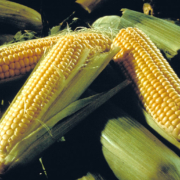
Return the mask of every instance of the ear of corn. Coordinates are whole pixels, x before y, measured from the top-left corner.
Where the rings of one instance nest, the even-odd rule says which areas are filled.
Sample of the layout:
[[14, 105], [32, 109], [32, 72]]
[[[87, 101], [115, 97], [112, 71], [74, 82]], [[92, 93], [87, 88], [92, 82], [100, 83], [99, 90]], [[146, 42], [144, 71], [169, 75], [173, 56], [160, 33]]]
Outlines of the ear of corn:
[[179, 86], [180, 81], [179, 79], [166, 60], [161, 54], [160, 52], [148, 37], [140, 30], [136, 28], [130, 28], [122, 29], [114, 40], [113, 44], [120, 46], [121, 50], [113, 59], [120, 64], [126, 76], [131, 79], [134, 83], [134, 88], [145, 109], [150, 113], [153, 118], [158, 125], [172, 137], [179, 141], [180, 141], [180, 118], [179, 114], [180, 110], [179, 105], [180, 107], [180, 84]]
[[[64, 108], [70, 103], [79, 97], [93, 80], [103, 69], [117, 52], [118, 52], [119, 48], [114, 51], [110, 51], [111, 41], [108, 37], [97, 33], [87, 33], [83, 32], [83, 33], [65, 35], [56, 43], [45, 57], [41, 60], [40, 60], [28, 79], [15, 98], [1, 119], [0, 130], [1, 131], [0, 138], [0, 169], [2, 174], [5, 171], [18, 153], [18, 149], [15, 151], [13, 150], [18, 142], [25, 138], [38, 127], [42, 124], [45, 125], [47, 120], [56, 113]], [[106, 54], [100, 58], [95, 58], [95, 56], [100, 56], [101, 52]], [[81, 74], [83, 77], [84, 81], [81, 81]], [[84, 79], [89, 80], [87, 83]], [[87, 72], [88, 77], [85, 77]]]
[[103, 154], [108, 164], [116, 176], [120, 180], [153, 180], [175, 180], [180, 178], [180, 172], [179, 168], [180, 164], [180, 158], [171, 150], [160, 141], [151, 133], [135, 119], [134, 119], [117, 107], [112, 104], [108, 104], [107, 106], [103, 107], [102, 116], [104, 118], [108, 121], [107, 122], [102, 132], [101, 137], [102, 148]]
[[[77, 125], [90, 114], [116, 94], [131, 83], [127, 80], [119, 84], [105, 93], [95, 94], [97, 95], [75, 101], [59, 112], [54, 116], [46, 121], [43, 125], [47, 126], [41, 126], [35, 130], [22, 140], [18, 141], [11, 151], [6, 157], [6, 164], [8, 168], [5, 173], [11, 173], [19, 169], [23, 166], [27, 165], [39, 157], [40, 157], [41, 153], [49, 147]], [[83, 88], [87, 87], [92, 80], [92, 76], [94, 80], [94, 75], [92, 75], [92, 69], [87, 66], [86, 70], [81, 71], [80, 76], [73, 78], [74, 81], [83, 83], [85, 87], [79, 87], [80, 83], [74, 83], [70, 89], [74, 89], [75, 86], [75, 92], [79, 91]], [[108, 62], [111, 57], [117, 53], [118, 49], [114, 49], [114, 50], [108, 53], [104, 53], [92, 59], [94, 60], [100, 65], [101, 63], [98, 61], [104, 61]], [[83, 80], [81, 75], [86, 78]], [[81, 79], [81, 81], [78, 80]], [[13, 156], [10, 155], [13, 154]]]
[[[42, 56], [47, 53], [47, 52], [61, 37], [66, 32], [62, 32], [56, 35], [43, 38], [16, 43], [8, 45], [1, 46], [0, 49], [0, 83], [2, 83], [10, 81], [28, 73], [33, 70], [33, 69]], [[90, 46], [94, 46], [95, 41], [90, 42]], [[83, 37], [88, 41], [89, 41], [88, 37]]]
[[5, 45], [0, 47], [0, 83], [5, 81], [11, 80], [15, 77], [17, 77], [26, 74], [32, 70], [35, 66], [42, 56], [51, 46], [55, 44], [60, 37], [60, 35], [56, 35], [58, 36], [52, 36], [44, 38], [40, 38], [38, 39], [21, 42], [9, 45]]

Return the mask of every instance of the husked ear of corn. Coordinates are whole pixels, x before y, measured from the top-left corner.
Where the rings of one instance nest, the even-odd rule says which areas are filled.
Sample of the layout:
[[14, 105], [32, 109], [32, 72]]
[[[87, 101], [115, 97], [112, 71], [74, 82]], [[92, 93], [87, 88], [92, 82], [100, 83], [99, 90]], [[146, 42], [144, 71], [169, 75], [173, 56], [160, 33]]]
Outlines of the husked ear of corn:
[[147, 112], [151, 115], [156, 123], [167, 133], [178, 141], [180, 141], [180, 83], [179, 79], [169, 64], [159, 51], [151, 40], [142, 31], [137, 28], [129, 27], [125, 29], [121, 29], [119, 33], [113, 41], [113, 45], [118, 45], [121, 49], [119, 53], [114, 57], [114, 61], [118, 63], [124, 72], [126, 76], [132, 80], [134, 89]]
[[[105, 67], [113, 57], [120, 49], [111, 50], [111, 45], [112, 41], [109, 37], [99, 33], [92, 32], [82, 32], [80, 33], [70, 33], [61, 37], [43, 59], [39, 61], [32, 73], [16, 96], [11, 104], [1, 119], [0, 128], [0, 173], [5, 172], [18, 153], [18, 149], [15, 148], [18, 143], [41, 125], [45, 125], [46, 121], [53, 115], [64, 108], [73, 101], [77, 99], [85, 90], [87, 87]], [[83, 71], [92, 73], [87, 74], [87, 77], [79, 77]], [[84, 78], [88, 81], [86, 82], [80, 80]], [[97, 62], [96, 56], [100, 56]], [[101, 56], [102, 53], [105, 56]], [[68, 94], [64, 93], [68, 91]]]
[[54, 45], [61, 36], [59, 35], [55, 35], [57, 36], [52, 36], [38, 39], [21, 42], [9, 45], [5, 45], [1, 47], [0, 48], [0, 82], [4, 79], [9, 80], [7, 79], [11, 79], [16, 76], [23, 75], [32, 70], [45, 52], [53, 45]]

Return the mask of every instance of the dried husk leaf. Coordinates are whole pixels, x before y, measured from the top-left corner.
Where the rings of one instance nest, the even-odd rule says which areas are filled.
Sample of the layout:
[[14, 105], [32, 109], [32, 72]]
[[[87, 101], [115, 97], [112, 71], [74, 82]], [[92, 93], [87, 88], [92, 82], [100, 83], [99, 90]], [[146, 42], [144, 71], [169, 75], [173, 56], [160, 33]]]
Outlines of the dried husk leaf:
[[88, 13], [91, 13], [97, 6], [98, 5], [104, 1], [101, 0], [76, 0], [76, 3], [80, 4]]

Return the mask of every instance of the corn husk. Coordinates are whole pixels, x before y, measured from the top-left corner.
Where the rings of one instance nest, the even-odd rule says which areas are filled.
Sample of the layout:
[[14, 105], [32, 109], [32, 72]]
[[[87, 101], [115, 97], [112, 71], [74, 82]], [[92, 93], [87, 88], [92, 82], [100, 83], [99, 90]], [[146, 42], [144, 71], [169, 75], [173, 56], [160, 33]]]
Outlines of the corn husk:
[[150, 115], [151, 114], [147, 113], [142, 107], [142, 112], [145, 118], [145, 120], [150, 127], [152, 128], [159, 134], [168, 141], [179, 149], [180, 149], [180, 145], [179, 141], [178, 141], [173, 137], [168, 134], [164, 129], [160, 128]]
[[0, 1], [0, 15], [1, 31], [7, 30], [5, 31], [10, 31], [13, 33], [17, 32], [19, 30], [33, 30], [39, 32], [41, 32], [42, 28], [43, 28], [42, 23], [41, 14], [35, 10], [33, 9], [18, 3], [9, 1]]
[[142, 125], [137, 121], [124, 112], [120, 109], [111, 104], [102, 112], [104, 112], [102, 116], [108, 120], [102, 133], [101, 140], [102, 146], [102, 150], [105, 158], [110, 167], [118, 179], [132, 180], [141, 180], [139, 179], [148, 180], [171, 180], [175, 180], [180, 178], [180, 172], [179, 168], [180, 164], [180, 158], [171, 150], [167, 147], [160, 141]]
[[171, 59], [177, 55], [180, 48], [180, 41], [178, 40], [180, 35], [180, 27], [177, 25], [165, 20], [149, 15], [139, 12], [127, 9], [122, 9], [122, 16], [105, 16], [98, 19], [93, 23], [92, 27], [100, 29], [101, 28], [111, 28], [113, 33], [117, 33], [117, 30], [128, 27], [136, 27], [143, 31], [144, 33], [150, 37], [150, 38], [156, 45], [160, 50], [162, 50], [166, 57], [166, 58]]
[[110, 31], [111, 33], [112, 38], [115, 38], [116, 35], [122, 27], [121, 28], [120, 20], [121, 22], [121, 17], [116, 15], [113, 15], [109, 16], [104, 16], [97, 19], [92, 25], [93, 28], [101, 31], [102, 30]]
[[88, 172], [85, 176], [82, 177], [77, 179], [78, 180], [104, 180], [102, 176], [101, 175]]
[[104, 1], [100, 0], [76, 0], [76, 4], [77, 3], [83, 7], [88, 13], [91, 13], [95, 8], [96, 10], [97, 6], [99, 6], [99, 4], [100, 4]]

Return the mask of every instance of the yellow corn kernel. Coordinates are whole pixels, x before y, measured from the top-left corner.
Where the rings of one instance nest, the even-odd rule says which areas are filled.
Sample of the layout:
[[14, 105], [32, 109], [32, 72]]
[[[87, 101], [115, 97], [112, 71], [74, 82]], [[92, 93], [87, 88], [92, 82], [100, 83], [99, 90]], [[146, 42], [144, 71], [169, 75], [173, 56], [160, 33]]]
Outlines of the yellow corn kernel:
[[15, 73], [13, 69], [10, 69], [9, 72], [11, 77], [14, 77]]
[[24, 67], [20, 69], [20, 73], [22, 74], [26, 74], [26, 68]]
[[[10, 63], [9, 68], [11, 69], [15, 69], [15, 63]], [[1, 67], [1, 66], [0, 65], [0, 67]]]
[[30, 72], [31, 70], [31, 66], [26, 66], [25, 70], [26, 68], [26, 72]]
[[[57, 42], [57, 40], [61, 38], [60, 34], [59, 36], [48, 37], [34, 40], [32, 40], [25, 42], [19, 43], [12, 45], [6, 47], [0, 48], [0, 68], [4, 69], [3, 73], [4, 72], [8, 71], [9, 69], [13, 69], [15, 68], [20, 70], [18, 72], [17, 69], [14, 75], [17, 76], [21, 74], [25, 74], [24, 68], [22, 71], [20, 69], [25, 67], [27, 72], [31, 71], [35, 66], [46, 50]], [[97, 49], [100, 45], [103, 49], [110, 48], [103, 44], [103, 41], [106, 41], [108, 45], [110, 41], [105, 38], [103, 40], [103, 35], [94, 33], [88, 33], [88, 40], [87, 38], [88, 44], [86, 41], [86, 45], [92, 48], [96, 43]], [[79, 33], [78, 36], [86, 38], [83, 34], [84, 33]], [[72, 56], [78, 58], [78, 52]], [[93, 56], [94, 52], [92, 51], [90, 55]], [[0, 78], [0, 79], [4, 79], [5, 78]], [[102, 40], [99, 39], [102, 38]], [[95, 40], [90, 40], [93, 39]]]
[[21, 67], [20, 62], [15, 62], [15, 68], [17, 69], [21, 69]]
[[10, 73], [11, 72], [7, 71], [4, 73], [6, 78], [9, 78], [10, 77]]
[[180, 141], [180, 117], [178, 113], [180, 109], [178, 102], [180, 102], [180, 81], [176, 74], [163, 56], [153, 43], [140, 29], [134, 28], [129, 27], [121, 30], [114, 40], [112, 44], [120, 46], [121, 50], [114, 58], [114, 61], [118, 62], [124, 72], [125, 69], [127, 78], [130, 78], [134, 83], [134, 89], [146, 110], [150, 113], [153, 118], [161, 128], [162, 128], [168, 133], [179, 141]]
[[[54, 45], [61, 36], [55, 36], [53, 37], [48, 37], [34, 40], [26, 41], [28, 42], [23, 42], [12, 45], [4, 46], [1, 48], [0, 49], [0, 68], [5, 70], [2, 72], [5, 72], [10, 69], [14, 69], [14, 63], [17, 69], [19, 69], [25, 67], [23, 66], [27, 66], [28, 71], [33, 70], [28, 68], [32, 68], [35, 66], [29, 66], [29, 64], [32, 65], [34, 64], [35, 65], [39, 60], [44, 52], [43, 48], [49, 48], [51, 43], [51, 45]], [[20, 73], [14, 73], [14, 76], [20, 75]], [[4, 79], [5, 78], [0, 78], [0, 79]], [[22, 71], [23, 73], [24, 75], [24, 71]], [[8, 76], [4, 77], [7, 78]]]
[[4, 73], [0, 73], [0, 79], [4, 79], [5, 77]]
[[20, 70], [19, 69], [15, 69], [14, 71], [16, 76], [20, 75]]
[[20, 67], [25, 67], [25, 62], [22, 60], [19, 61]]
[[5, 72], [9, 70], [9, 66], [5, 64], [3, 65], [2, 66], [2, 71]]
[[[41, 118], [44, 113], [54, 100], [59, 95], [62, 83], [68, 78], [75, 68], [81, 66], [79, 60], [83, 54], [85, 50], [89, 49], [90, 52], [87, 58], [86, 63], [88, 63], [89, 59], [93, 57], [91, 52], [96, 53], [104, 52], [110, 50], [111, 41], [108, 37], [94, 33], [83, 33], [81, 34], [71, 34], [64, 36], [54, 45], [45, 58], [41, 61], [39, 66], [33, 71], [28, 80], [11, 104], [8, 110], [3, 116], [1, 120], [0, 127], [0, 158], [1, 156], [0, 172], [3, 167], [3, 160], [12, 148], [18, 141], [18, 140], [23, 138], [29, 133], [40, 125]], [[92, 45], [91, 41], [96, 41], [100, 43], [98, 43]], [[18, 73], [19, 69], [14, 69], [14, 74]], [[30, 67], [31, 66], [27, 66], [25, 71], [29, 71]], [[89, 37], [91, 37], [89, 41], [85, 41]]]

